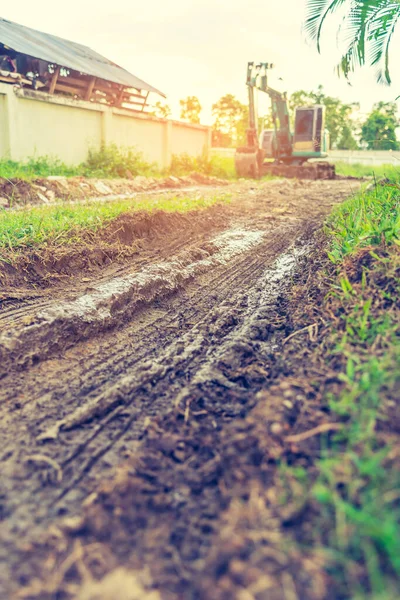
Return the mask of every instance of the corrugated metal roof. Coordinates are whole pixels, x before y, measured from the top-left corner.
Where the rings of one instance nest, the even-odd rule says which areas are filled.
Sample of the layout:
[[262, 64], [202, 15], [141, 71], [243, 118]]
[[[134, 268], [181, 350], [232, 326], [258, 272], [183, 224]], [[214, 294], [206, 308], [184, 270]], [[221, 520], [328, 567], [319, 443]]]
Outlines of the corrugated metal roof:
[[0, 42], [17, 52], [86, 74], [90, 75], [125, 86], [156, 93], [164, 97], [163, 93], [97, 53], [86, 46], [26, 27], [10, 21], [0, 18]]

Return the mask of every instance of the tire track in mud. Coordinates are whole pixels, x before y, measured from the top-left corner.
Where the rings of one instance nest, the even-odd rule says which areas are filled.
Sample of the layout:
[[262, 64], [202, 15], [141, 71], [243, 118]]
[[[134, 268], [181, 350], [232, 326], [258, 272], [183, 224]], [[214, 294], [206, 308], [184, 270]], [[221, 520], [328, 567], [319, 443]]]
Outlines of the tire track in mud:
[[[0, 436], [3, 441], [0, 457], [2, 468], [0, 495], [0, 516], [3, 520], [3, 557], [8, 559], [11, 571], [18, 563], [20, 557], [14, 541], [38, 533], [60, 515], [74, 514], [88, 495], [96, 489], [100, 481], [111, 476], [115, 467], [134, 453], [150, 419], [175, 408], [185, 415], [191, 410], [201, 410], [201, 398], [205, 391], [221, 404], [221, 396], [229, 392], [230, 400], [221, 406], [223, 419], [230, 420], [248, 409], [257, 390], [269, 373], [248, 376], [245, 371], [238, 379], [232, 375], [231, 366], [239, 364], [247, 353], [260, 354], [260, 365], [274, 359], [274, 335], [284, 335], [279, 318], [279, 296], [283, 280], [288, 286], [295, 261], [293, 252], [289, 252], [288, 271], [277, 261], [275, 272], [282, 274], [275, 279], [271, 266], [275, 259], [288, 251], [299, 238], [308, 239], [319, 223], [324, 210], [319, 209], [313, 219], [301, 218], [284, 223], [265, 224], [265, 239], [255, 247], [233, 257], [225, 264], [214, 263], [209, 270], [186, 282], [185, 287], [157, 298], [148, 306], [140, 306], [132, 321], [132, 314], [126, 315], [120, 329], [103, 332], [20, 373], [12, 372], [3, 378], [0, 393]], [[39, 437], [52, 427], [54, 439], [43, 443]], [[263, 217], [247, 220], [249, 229], [256, 230]]]
[[[26, 437], [20, 446], [21, 450], [10, 454], [15, 446], [16, 429], [4, 431], [1, 461], [4, 466], [2, 487], [7, 491], [3, 510], [6, 514], [9, 543], [14, 539], [62, 514], [66, 514], [78, 506], [102, 478], [110, 474], [115, 465], [127, 458], [140, 438], [148, 419], [172, 408], [174, 399], [202, 365], [210, 361], [227, 334], [243, 323], [248, 305], [247, 290], [252, 290], [257, 279], [266, 268], [265, 261], [292, 243], [285, 227], [272, 241], [233, 263], [224, 272], [219, 268], [219, 274], [205, 275], [202, 284], [196, 282], [190, 296], [165, 299], [165, 316], [158, 320], [157, 330], [148, 340], [145, 326], [140, 335], [146, 338], [136, 356], [123, 356], [123, 340], [120, 345], [120, 360], [122, 364], [103, 364], [112, 373], [108, 378], [100, 377], [100, 386], [93, 389], [93, 383], [87, 382], [88, 395], [78, 391], [75, 397], [74, 390], [86, 383], [78, 361], [74, 361], [74, 367], [67, 375], [57, 374], [57, 381], [44, 382], [42, 373], [35, 382], [28, 377], [27, 388], [36, 386], [35, 395], [40, 401], [43, 393], [48, 396], [41, 410], [45, 411], [47, 424], [61, 406], [70, 415], [74, 407], [95, 401], [103, 394], [107, 403], [116, 391], [124, 397], [124, 403], [112, 414], [105, 407], [105, 421], [94, 420], [70, 431], [61, 431], [59, 440], [43, 446], [36, 438], [41, 429], [37, 418], [38, 406], [32, 400], [25, 405], [22, 418], [26, 427]], [[188, 331], [176, 339], [176, 329], [164, 334], [163, 327], [172, 322], [183, 305], [192, 310]], [[56, 483], [54, 467], [49, 463], [38, 464], [25, 462], [28, 456], [49, 456], [63, 471], [63, 480]], [[159, 370], [146, 381], [140, 381], [140, 373], [153, 362], [158, 361]], [[12, 394], [2, 391], [0, 399], [10, 402]], [[199, 285], [208, 292], [199, 303]], [[90, 379], [92, 363], [83, 365], [86, 373]], [[69, 390], [69, 381], [75, 378], [78, 383]], [[70, 363], [75, 349], [71, 349], [68, 358]], [[47, 363], [39, 366], [42, 372]], [[120, 378], [131, 369], [131, 374]], [[232, 295], [232, 286], [238, 291]], [[101, 371], [101, 360], [97, 367]], [[117, 373], [111, 376], [114, 368]]]
[[112, 279], [96, 286], [92, 292], [79, 296], [75, 299], [58, 303], [41, 310], [31, 317], [33, 322], [17, 330], [13, 328], [0, 334], [0, 376], [16, 366], [20, 368], [46, 357], [61, 347], [65, 349], [72, 345], [126, 321], [127, 316], [131, 317], [138, 307], [154, 302], [157, 298], [177, 290], [195, 277], [215, 266], [225, 264], [235, 256], [261, 243], [264, 232], [258, 231], [231, 229], [208, 241], [207, 245], [177, 256], [174, 260], [153, 264], [142, 270], [126, 276]]

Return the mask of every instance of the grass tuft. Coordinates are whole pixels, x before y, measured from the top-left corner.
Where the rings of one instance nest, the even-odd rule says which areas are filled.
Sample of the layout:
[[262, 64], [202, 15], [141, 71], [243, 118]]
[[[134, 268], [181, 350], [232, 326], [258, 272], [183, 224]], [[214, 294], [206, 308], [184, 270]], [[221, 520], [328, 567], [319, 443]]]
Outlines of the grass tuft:
[[159, 177], [167, 175], [181, 176], [188, 175], [194, 172], [226, 179], [232, 179], [236, 177], [233, 159], [224, 157], [215, 157], [207, 158], [203, 156], [193, 157], [187, 154], [173, 155], [170, 168], [162, 170], [154, 163], [148, 162], [141, 152], [132, 147], [122, 148], [114, 144], [109, 144], [97, 149], [90, 149], [86, 160], [81, 164], [74, 166], [69, 166], [58, 159], [50, 156], [34, 157], [24, 162], [18, 162], [4, 159], [0, 160], [0, 178], [30, 180], [43, 177], [54, 176], [63, 176], [67, 177], [80, 176], [98, 178], [124, 178], [134, 176]]
[[122, 214], [142, 211], [150, 213], [155, 211], [176, 212], [181, 213], [206, 208], [217, 203], [226, 203], [230, 201], [231, 197], [226, 194], [210, 197], [159, 197], [153, 196], [141, 199], [127, 199], [105, 202], [92, 202], [64, 204], [49, 206], [41, 206], [13, 211], [6, 211], [0, 212], [0, 248], [14, 250], [43, 245], [50, 242], [67, 245], [77, 243], [86, 230], [95, 231]]
[[334, 263], [338, 263], [347, 255], [355, 252], [362, 247], [373, 245], [374, 246], [400, 243], [400, 186], [396, 183], [388, 185], [378, 186], [369, 192], [362, 191], [336, 208], [333, 212], [326, 229], [331, 241], [329, 256]]

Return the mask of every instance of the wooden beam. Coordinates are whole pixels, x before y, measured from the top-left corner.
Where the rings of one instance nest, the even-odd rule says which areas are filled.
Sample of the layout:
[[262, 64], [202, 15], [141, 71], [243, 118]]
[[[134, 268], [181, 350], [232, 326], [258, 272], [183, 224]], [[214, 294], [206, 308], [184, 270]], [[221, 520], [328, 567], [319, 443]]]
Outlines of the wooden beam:
[[92, 95], [94, 87], [96, 81], [96, 77], [92, 77], [90, 81], [84, 99], [89, 102]]
[[146, 105], [147, 100], [150, 92], [147, 92], [146, 96], [145, 96], [143, 105], [141, 111], [143, 112]]
[[61, 83], [57, 83], [55, 89], [55, 91], [60, 91], [72, 94], [72, 95], [76, 95], [81, 96], [82, 94], [82, 90], [83, 89], [65, 85]]
[[131, 96], [124, 94], [123, 97], [122, 102], [134, 105], [141, 106], [141, 107], [144, 105], [143, 102], [138, 102], [140, 101], [133, 100]]
[[49, 89], [49, 94], [54, 94], [58, 78], [60, 72], [60, 68], [58, 65], [53, 75]]
[[91, 78], [85, 76], [79, 77], [80, 78], [76, 77], [66, 76], [68, 77], [62, 77], [62, 81], [67, 84], [69, 84], [73, 86], [85, 88], [86, 89], [91, 80]]

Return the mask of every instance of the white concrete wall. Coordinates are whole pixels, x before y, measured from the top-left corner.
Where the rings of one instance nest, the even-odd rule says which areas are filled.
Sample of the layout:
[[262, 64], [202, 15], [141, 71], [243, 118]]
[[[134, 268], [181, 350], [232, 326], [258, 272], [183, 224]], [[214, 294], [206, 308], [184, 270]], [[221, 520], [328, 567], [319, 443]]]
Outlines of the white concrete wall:
[[0, 93], [0, 156], [6, 156], [9, 150], [8, 143], [8, 125], [6, 115], [6, 105], [7, 99], [6, 95]]
[[103, 144], [113, 143], [120, 147], [133, 147], [143, 153], [148, 162], [155, 162], [161, 167], [169, 166], [172, 154], [186, 153], [192, 156], [197, 156], [209, 150], [210, 142], [210, 127], [195, 125], [157, 118], [123, 109], [113, 108], [105, 105], [75, 100], [65, 97], [21, 89], [8, 84], [0, 84], [0, 157], [10, 158], [14, 160], [25, 160], [33, 156], [48, 156], [55, 157], [70, 165], [78, 164], [86, 159], [89, 148], [98, 148]]
[[375, 165], [392, 164], [392, 165], [400, 168], [400, 152], [390, 151], [381, 151], [369, 150], [361, 151], [339, 150], [331, 150], [329, 153], [328, 160], [332, 162], [345, 162], [351, 164], [355, 164], [357, 163], [367, 165]]
[[[192, 148], [194, 155], [201, 155], [204, 150], [204, 145], [206, 145], [207, 152], [211, 145], [211, 128], [207, 128], [206, 137], [204, 139], [204, 127], [200, 125], [191, 124], [173, 121], [172, 123], [171, 142], [171, 150], [172, 154], [177, 154], [190, 153], [187, 148]], [[193, 132], [197, 132], [196, 136]]]

